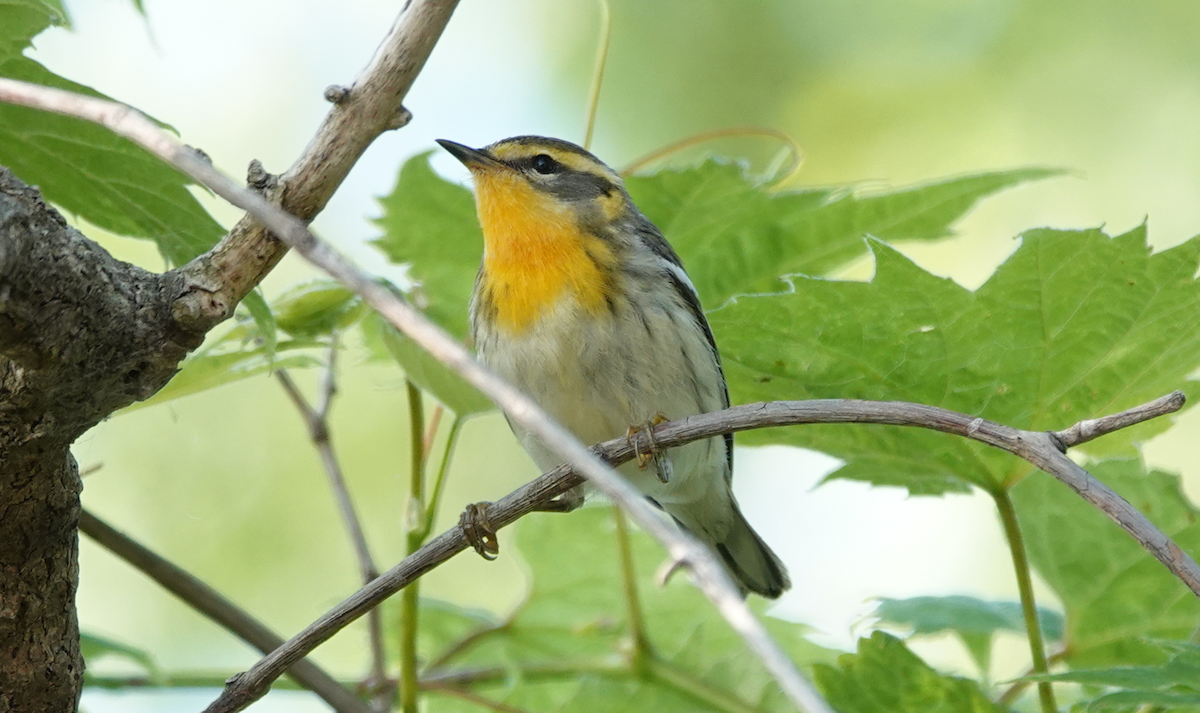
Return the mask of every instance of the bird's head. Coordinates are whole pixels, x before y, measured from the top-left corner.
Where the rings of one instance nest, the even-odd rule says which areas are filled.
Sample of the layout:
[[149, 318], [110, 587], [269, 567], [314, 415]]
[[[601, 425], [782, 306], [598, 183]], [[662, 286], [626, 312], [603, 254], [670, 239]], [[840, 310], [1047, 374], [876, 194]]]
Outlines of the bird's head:
[[521, 224], [531, 221], [544, 226], [570, 220], [579, 230], [598, 232], [623, 218], [633, 207], [620, 176], [593, 155], [579, 146], [563, 140], [534, 136], [520, 136], [502, 140], [478, 150], [448, 140], [438, 140], [439, 144], [463, 163], [473, 173], [480, 219], [486, 236], [497, 226]]
[[482, 314], [492, 314], [498, 326], [515, 333], [529, 329], [545, 311], [569, 296], [579, 308], [598, 314], [612, 303], [620, 273], [618, 266], [624, 254], [629, 254], [634, 238], [629, 226], [638, 216], [618, 174], [581, 147], [562, 140], [531, 136], [505, 139], [478, 150], [445, 139], [437, 142], [471, 170], [476, 188], [477, 210], [484, 237], [484, 262], [476, 288]]

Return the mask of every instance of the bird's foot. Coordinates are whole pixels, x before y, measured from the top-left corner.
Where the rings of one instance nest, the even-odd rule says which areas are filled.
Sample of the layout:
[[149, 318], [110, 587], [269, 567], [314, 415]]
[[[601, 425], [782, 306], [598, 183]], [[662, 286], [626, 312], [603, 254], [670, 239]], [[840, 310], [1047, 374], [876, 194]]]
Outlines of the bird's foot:
[[554, 498], [536, 506], [535, 510], [539, 512], [558, 513], [568, 513], [577, 509], [583, 505], [584, 501], [584, 495], [583, 491], [580, 487], [576, 487]]
[[460, 517], [459, 525], [464, 537], [480, 556], [489, 561], [496, 559], [499, 553], [498, 535], [488, 519], [489, 502], [481, 502], [467, 505]]
[[[669, 482], [671, 474], [670, 462], [662, 457], [662, 452], [658, 447], [653, 435], [653, 428], [658, 425], [669, 421], [663, 413], [658, 413], [644, 424], [628, 426], [626, 437], [634, 451], [640, 469], [644, 470], [653, 461], [657, 478], [664, 484]], [[644, 453], [639, 444], [638, 439], [634, 437], [643, 430], [648, 445]]]

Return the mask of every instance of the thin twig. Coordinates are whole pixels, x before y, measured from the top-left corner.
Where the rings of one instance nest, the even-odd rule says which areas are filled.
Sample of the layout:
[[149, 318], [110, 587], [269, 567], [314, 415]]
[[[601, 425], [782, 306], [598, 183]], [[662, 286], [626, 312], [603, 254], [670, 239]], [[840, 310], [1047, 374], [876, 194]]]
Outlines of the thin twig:
[[367, 540], [330, 438], [327, 417], [335, 387], [332, 375], [334, 368], [334, 359], [331, 352], [327, 366], [327, 376], [322, 380], [323, 388], [318, 401], [320, 409], [314, 409], [303, 396], [286, 370], [280, 369], [275, 372], [276, 377], [305, 422], [310, 434], [310, 439], [320, 456], [343, 521], [355, 552], [361, 576], [365, 582], [378, 577], [378, 569], [370, 552]]
[[[698, 586], [764, 665], [793, 704], [809, 713], [827, 713], [830, 709], [747, 607], [722, 564], [694, 537], [663, 521], [633, 487], [520, 391], [475, 362], [459, 342], [318, 239], [301, 222], [257, 194], [241, 188], [136, 111], [114, 103], [12, 80], [0, 80], [0, 100], [54, 111], [96, 121], [133, 140], [258, 219], [305, 258], [348, 286], [396, 327], [498, 404], [512, 422], [527, 430], [628, 513], [647, 532], [664, 545], [671, 557], [689, 568]], [[792, 423], [868, 422], [918, 426], [965, 436], [1010, 451], [1054, 475], [1118, 523], [1195, 592], [1200, 595], [1200, 566], [1138, 511], [1061, 453], [1062, 437], [1051, 433], [1022, 431], [942, 409], [914, 404], [853, 401], [811, 401], [759, 404], [698, 416], [652, 429], [658, 445], [666, 447], [695, 439], [669, 440], [670, 426], [685, 429], [703, 424], [711, 430], [706, 436], [754, 427]], [[246, 673], [234, 678], [221, 697], [208, 708], [209, 713], [238, 711], [258, 698], [288, 666], [363, 612], [354, 613], [357, 606], [374, 606], [373, 597], [393, 586], [392, 593], [438, 564], [427, 556], [448, 558], [466, 546], [462, 532], [454, 530], [439, 537], [359, 592]], [[505, 526], [524, 513], [525, 504], [505, 511], [489, 510], [492, 525]], [[1135, 422], [1174, 410], [1167, 404], [1129, 417]], [[1118, 426], [1097, 422], [1089, 438]], [[625, 443], [615, 450], [630, 458], [631, 439], [616, 439]], [[819, 415], [811, 409], [837, 405], [833, 412]], [[564, 465], [560, 478], [579, 482]], [[1181, 393], [1169, 401], [1182, 405]]]
[[428, 676], [431, 672], [437, 672], [455, 658], [463, 654], [490, 636], [505, 632], [511, 624], [511, 619], [503, 623], [493, 626], [483, 626], [460, 638], [439, 655], [426, 664], [425, 671]]
[[[378, 576], [378, 569], [371, 554], [367, 540], [330, 438], [328, 417], [336, 391], [336, 360], [338, 345], [335, 335], [330, 346], [316, 408], [312, 407], [302, 394], [286, 370], [280, 369], [275, 372], [276, 377], [305, 422], [312, 442], [320, 457], [345, 528], [355, 553], [363, 583], [367, 583]], [[385, 668], [386, 657], [383, 640], [382, 613], [376, 609], [368, 613], [367, 627], [371, 658], [371, 674], [366, 686], [373, 692], [373, 706], [380, 710], [386, 707], [388, 695], [388, 680]]]
[[[705, 708], [734, 713], [753, 713], [761, 709], [733, 693], [713, 686], [701, 677], [657, 656], [649, 655], [641, 669], [636, 669], [627, 663], [615, 663], [613, 658], [522, 665], [518, 668], [521, 681], [536, 682], [574, 680], [582, 676], [598, 677], [616, 680], [648, 680], [702, 703]], [[486, 667], [431, 671], [421, 678], [421, 688], [428, 690], [455, 688], [461, 690], [465, 687], [504, 683], [513, 677], [514, 669], [501, 667]]]
[[[199, 579], [113, 528], [86, 510], [81, 510], [79, 530], [91, 539], [143, 573], [197, 611], [263, 653], [278, 649], [284, 643], [283, 639]], [[288, 670], [288, 675], [313, 692], [339, 713], [372, 713], [371, 709], [354, 694], [311, 661], [298, 659]]]
[[[201, 689], [205, 688], [214, 689], [222, 688], [227, 678], [227, 672], [156, 672], [152, 674], [131, 675], [95, 674], [88, 670], [84, 678], [84, 688], [124, 690], [129, 689], [171, 689], [180, 688]], [[286, 678], [278, 681], [273, 685], [273, 689], [302, 691], [309, 689]], [[343, 686], [355, 685], [351, 683]]]
[[[513, 422], [527, 430], [619, 506], [645, 531], [665, 546], [671, 558], [690, 570], [700, 589], [759, 659], [793, 704], [806, 713], [831, 713], [830, 708], [749, 609], [726, 570], [713, 552], [692, 535], [663, 520], [634, 488], [523, 392], [495, 375], [472, 358], [463, 345], [390, 290], [385, 288], [311, 233], [304, 223], [254, 192], [244, 189], [135, 110], [112, 102], [14, 80], [0, 79], [0, 100], [93, 120], [132, 140], [255, 217], [302, 256], [347, 286], [393, 325], [437, 359], [493, 400]], [[233, 679], [223, 694], [207, 709], [209, 713], [231, 713], [242, 709], [266, 693], [270, 682], [285, 670], [299, 650], [288, 649], [260, 661], [251, 671]], [[493, 524], [500, 521], [489, 511]]]
[[[616, 678], [629, 678], [632, 673], [629, 667], [613, 658], [608, 658], [589, 662], [585, 660], [521, 665], [520, 670], [522, 680], [562, 680], [576, 678], [581, 675]], [[423, 690], [431, 690], [447, 687], [473, 686], [500, 683], [513, 677], [512, 667], [480, 667], [474, 668], [432, 669], [420, 678], [420, 684]]]
[[325, 367], [321, 381], [317, 404], [314, 409], [316, 417], [323, 423], [328, 423], [328, 417], [334, 398], [337, 394], [336, 373], [338, 351], [340, 346], [337, 333], [330, 333], [330, 342]]
[[757, 706], [747, 702], [736, 695], [712, 686], [703, 680], [669, 662], [663, 660], [655, 656], [651, 656], [647, 663], [648, 674], [661, 685], [670, 688], [683, 695], [692, 698], [707, 708], [734, 713], [758, 713], [761, 709]]
[[780, 139], [791, 155], [791, 164], [783, 175], [772, 182], [772, 187], [783, 186], [798, 174], [804, 162], [804, 152], [796, 141], [787, 133], [774, 129], [758, 127], [733, 127], [706, 132], [694, 135], [668, 145], [636, 159], [621, 169], [621, 175], [631, 175], [644, 167], [679, 151], [717, 139], [743, 137], [760, 137]]
[[1062, 445], [1063, 449], [1074, 447], [1107, 434], [1180, 409], [1184, 405], [1185, 397], [1181, 391], [1175, 391], [1148, 403], [1114, 414], [1094, 419], [1083, 420], [1065, 430], [1054, 432], [1053, 436]]
[[[648, 437], [643, 431], [632, 438], [621, 437], [595, 446], [593, 450], [612, 465], [631, 460], [637, 447], [645, 451], [651, 437], [659, 448], [673, 447], [719, 434], [772, 426], [827, 423], [883, 424], [918, 427], [963, 436], [1004, 450], [1029, 461], [1061, 480], [1125, 529], [1196, 594], [1200, 596], [1200, 566], [1130, 504], [1067, 458], [1047, 432], [1024, 431], [941, 408], [911, 403], [850, 400], [810, 400], [748, 404], [655, 426]], [[280, 667], [315, 648], [372, 607], [469, 546], [460, 528], [456, 527], [440, 535], [326, 614], [242, 676], [251, 679], [234, 690], [255, 690], [252, 686], [265, 685]], [[525, 485], [493, 504], [487, 513], [494, 528], [501, 529], [583, 482], [570, 467], [563, 465]], [[1155, 408], [1138, 407], [1137, 423], [1180, 410], [1184, 400], [1178, 391], [1169, 398], [1159, 399]]]

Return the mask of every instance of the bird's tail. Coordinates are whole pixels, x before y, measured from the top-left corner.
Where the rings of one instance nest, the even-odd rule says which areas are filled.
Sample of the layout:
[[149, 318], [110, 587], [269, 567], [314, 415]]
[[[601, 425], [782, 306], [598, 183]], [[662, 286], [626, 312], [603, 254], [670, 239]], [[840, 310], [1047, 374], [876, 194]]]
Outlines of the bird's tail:
[[742, 514], [736, 502], [731, 502], [733, 513], [732, 523], [724, 537], [718, 542], [707, 536], [701, 528], [689, 527], [685, 513], [673, 513], [677, 522], [682, 526], [708, 542], [720, 556], [744, 595], [750, 591], [772, 600], [777, 598], [792, 585], [784, 566], [778, 557], [753, 529]]

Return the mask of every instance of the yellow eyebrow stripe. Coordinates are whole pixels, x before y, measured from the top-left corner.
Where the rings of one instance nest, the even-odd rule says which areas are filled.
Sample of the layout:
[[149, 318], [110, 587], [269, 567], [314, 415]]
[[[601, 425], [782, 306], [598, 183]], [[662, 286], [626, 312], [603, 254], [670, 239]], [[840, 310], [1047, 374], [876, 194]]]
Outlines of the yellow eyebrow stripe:
[[495, 158], [504, 162], [512, 162], [542, 154], [546, 154], [570, 170], [602, 177], [618, 185], [622, 184], [620, 176], [602, 163], [573, 152], [564, 151], [555, 147], [533, 143], [501, 143], [488, 148], [488, 152]]

